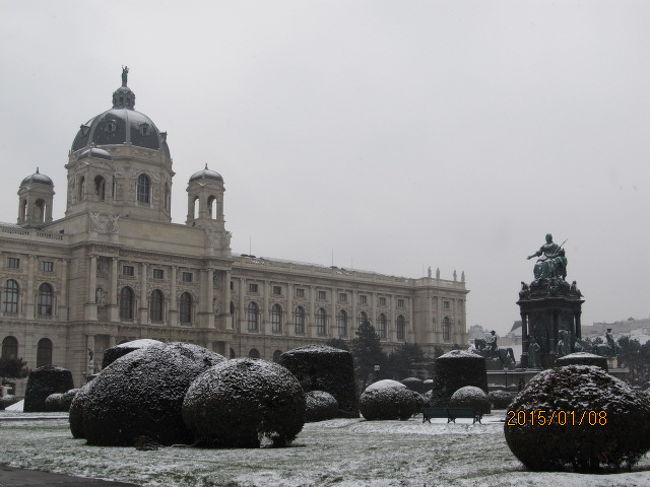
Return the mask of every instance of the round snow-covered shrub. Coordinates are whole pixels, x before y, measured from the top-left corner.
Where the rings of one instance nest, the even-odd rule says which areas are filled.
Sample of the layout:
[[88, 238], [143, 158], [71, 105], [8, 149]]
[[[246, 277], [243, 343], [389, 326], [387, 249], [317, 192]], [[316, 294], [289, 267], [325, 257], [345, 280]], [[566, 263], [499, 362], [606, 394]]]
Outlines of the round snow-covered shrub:
[[150, 339], [139, 339], [119, 344], [104, 350], [104, 353], [102, 363], [102, 368], [105, 368], [119, 358], [127, 354], [145, 347], [156, 344], [161, 344], [161, 341]]
[[360, 411], [364, 418], [368, 420], [387, 420], [398, 419], [405, 420], [409, 418], [418, 411], [419, 405], [421, 401], [419, 394], [409, 389], [402, 383], [388, 379], [385, 379], [374, 383], [367, 387], [360, 397], [359, 404]]
[[501, 390], [496, 390], [488, 393], [488, 397], [494, 409], [507, 409], [514, 399], [517, 393]]
[[50, 394], [57, 393], [62, 393], [74, 387], [72, 375], [69, 370], [59, 367], [49, 365], [40, 367], [30, 372], [27, 383], [24, 401], [24, 406], [23, 410], [26, 412], [39, 412], [46, 411], [45, 404], [45, 400]]
[[48, 396], [45, 400], [44, 406], [44, 410], [50, 412], [58, 412], [63, 410], [61, 401], [62, 393], [53, 393]]
[[263, 360], [245, 358], [228, 360], [206, 370], [191, 384], [183, 401], [182, 416], [186, 424], [200, 443], [207, 446], [224, 447], [258, 447], [269, 441], [272, 446], [287, 446], [301, 430], [305, 421], [305, 395], [297, 379], [284, 366]]
[[480, 412], [482, 414], [488, 414], [490, 411], [490, 402], [486, 393], [481, 388], [474, 386], [464, 386], [453, 393], [449, 402], [449, 406], [455, 408], [470, 408], [476, 412]]
[[278, 363], [291, 371], [298, 380], [305, 391], [321, 390], [332, 394], [338, 402], [339, 408], [337, 416], [343, 416], [358, 417], [358, 407], [352, 355], [347, 351], [327, 346], [306, 346], [287, 351], [280, 356]]
[[222, 356], [197, 345], [179, 343], [161, 344], [147, 346], [122, 356], [101, 372], [93, 381], [83, 401], [83, 432], [89, 444], [108, 446], [132, 446], [137, 437], [146, 436], [161, 444], [169, 444], [191, 442], [192, 436], [182, 421], [182, 405], [185, 394], [193, 380], [206, 369], [225, 360]]
[[[520, 392], [510, 406], [504, 429], [507, 444], [515, 455], [528, 469], [538, 471], [559, 471], [592, 472], [617, 471], [624, 467], [631, 468], [650, 447], [650, 403], [622, 381], [611, 376], [597, 366], [571, 365], [543, 371], [528, 382], [526, 388]], [[535, 417], [535, 424], [531, 424], [531, 416]]]
[[434, 380], [432, 379], [425, 379], [423, 382], [423, 392], [426, 392], [432, 390], [434, 385]]
[[78, 388], [74, 388], [67, 391], [61, 395], [60, 404], [61, 402], [61, 411], [69, 411], [72, 401], [75, 396], [79, 390]]
[[462, 350], [453, 350], [435, 359], [435, 366], [436, 374], [431, 401], [431, 406], [438, 407], [444, 407], [448, 406], [451, 395], [460, 388], [469, 385], [478, 387], [487, 391], [487, 375], [485, 358], [470, 352]]
[[94, 381], [93, 379], [80, 388], [78, 389], [71, 402], [69, 410], [69, 423], [71, 432], [74, 438], [85, 438], [83, 427], [83, 411], [88, 392]]
[[575, 365], [590, 365], [599, 366], [607, 372], [608, 370], [607, 358], [602, 356], [585, 352], [576, 352], [557, 358], [555, 362], [556, 366]]
[[410, 389], [416, 392], [420, 393], [424, 392], [423, 382], [421, 379], [414, 377], [407, 377], [400, 382]]
[[306, 406], [306, 422], [315, 422], [335, 418], [338, 411], [338, 403], [332, 394], [322, 391], [310, 391], [305, 394]]

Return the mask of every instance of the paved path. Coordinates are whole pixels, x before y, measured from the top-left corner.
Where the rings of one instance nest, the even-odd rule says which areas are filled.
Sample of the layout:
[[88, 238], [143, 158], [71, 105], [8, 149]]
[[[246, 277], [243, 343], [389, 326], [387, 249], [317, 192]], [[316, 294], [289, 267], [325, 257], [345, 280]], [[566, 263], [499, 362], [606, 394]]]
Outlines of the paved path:
[[4, 465], [0, 465], [0, 487], [35, 487], [39, 486], [58, 487], [139, 487], [133, 484], [75, 477], [65, 475], [28, 470], [17, 469]]

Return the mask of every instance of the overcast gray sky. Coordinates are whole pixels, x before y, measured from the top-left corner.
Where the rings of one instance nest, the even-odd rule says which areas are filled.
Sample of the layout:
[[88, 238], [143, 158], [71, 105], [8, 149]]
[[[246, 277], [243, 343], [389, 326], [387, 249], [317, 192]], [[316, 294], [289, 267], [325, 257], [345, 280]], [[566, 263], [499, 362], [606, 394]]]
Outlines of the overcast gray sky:
[[176, 173], [173, 190], [173, 221], [184, 222], [188, 177], [206, 163], [224, 176], [227, 188], [225, 210], [234, 252], [247, 253], [251, 236], [254, 255], [330, 264], [333, 248], [335, 265], [414, 277], [422, 276], [427, 266], [440, 267], [443, 279], [465, 270], [468, 289], [468, 325], [479, 324], [505, 333], [519, 316], [515, 303], [521, 280], [531, 281], [533, 262], [524, 258], [539, 248], [547, 231], [566, 244], [569, 281], [576, 280], [585, 297], [583, 323], [650, 316], [650, 299], [650, 1], [466, 1], [262, 1], [202, 2], [136, 1], [0, 1], [0, 160], [2, 165], [0, 221], [16, 222], [18, 184], [38, 166], [55, 181], [55, 219], [64, 216], [67, 155], [79, 125], [111, 106], [111, 94], [120, 84], [121, 65], [130, 66], [129, 85], [136, 94], [136, 108], [150, 116], [161, 130], [166, 130]]

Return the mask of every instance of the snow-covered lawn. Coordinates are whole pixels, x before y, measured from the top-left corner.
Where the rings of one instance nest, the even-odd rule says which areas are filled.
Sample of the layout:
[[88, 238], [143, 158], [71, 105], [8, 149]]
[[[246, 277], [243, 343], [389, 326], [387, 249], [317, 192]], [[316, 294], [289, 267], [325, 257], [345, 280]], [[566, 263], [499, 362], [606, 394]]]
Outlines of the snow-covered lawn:
[[85, 441], [72, 439], [65, 414], [60, 419], [7, 421], [2, 419], [44, 415], [0, 412], [0, 462], [19, 467], [131, 482], [145, 486], [174, 487], [273, 487], [370, 486], [374, 487], [403, 486], [489, 486], [538, 487], [611, 486], [640, 487], [650, 485], [650, 458], [647, 454], [633, 472], [611, 475], [590, 475], [526, 472], [507, 447], [503, 434], [502, 413], [484, 417], [484, 424], [471, 425], [471, 420], [459, 420], [458, 424], [447, 425], [444, 420], [434, 420], [433, 424], [423, 424], [420, 417], [405, 421], [372, 421], [342, 419], [306, 424], [291, 447], [279, 449], [227, 449], [217, 450], [171, 447], [153, 451], [139, 451], [132, 448], [86, 446]]

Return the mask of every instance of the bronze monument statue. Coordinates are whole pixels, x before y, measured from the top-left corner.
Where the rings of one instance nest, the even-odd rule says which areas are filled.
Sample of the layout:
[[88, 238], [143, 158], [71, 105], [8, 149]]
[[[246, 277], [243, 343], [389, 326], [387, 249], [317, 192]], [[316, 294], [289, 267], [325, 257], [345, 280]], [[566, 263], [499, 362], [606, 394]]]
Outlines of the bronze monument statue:
[[564, 249], [561, 248], [564, 243], [559, 245], [553, 242], [552, 234], [548, 233], [545, 238], [547, 242], [542, 245], [538, 251], [527, 257], [528, 261], [534, 257], [539, 257], [534, 268], [534, 276], [536, 280], [544, 279], [548, 279], [556, 277], [566, 278], [566, 274], [567, 260]]

